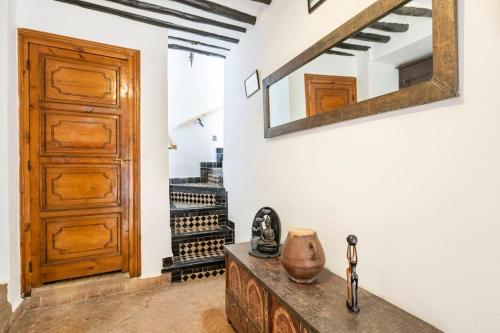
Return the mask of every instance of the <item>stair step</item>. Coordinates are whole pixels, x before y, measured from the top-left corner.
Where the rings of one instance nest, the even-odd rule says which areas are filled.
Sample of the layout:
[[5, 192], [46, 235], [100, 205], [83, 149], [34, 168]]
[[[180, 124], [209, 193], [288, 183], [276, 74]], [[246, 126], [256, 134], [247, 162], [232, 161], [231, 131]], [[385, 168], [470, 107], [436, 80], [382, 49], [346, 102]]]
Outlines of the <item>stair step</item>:
[[211, 235], [215, 235], [227, 233], [232, 233], [233, 230], [227, 226], [219, 226], [215, 227], [212, 227], [204, 229], [202, 228], [197, 228], [191, 229], [188, 231], [172, 231], [172, 239], [180, 239], [190, 237], [195, 237]]
[[190, 212], [194, 212], [207, 211], [207, 212], [224, 210], [227, 208], [225, 204], [212, 205], [200, 204], [189, 203], [179, 202], [171, 202], [170, 210], [171, 214], [185, 214]]
[[170, 186], [177, 189], [181, 190], [188, 189], [195, 189], [193, 190], [205, 189], [224, 190], [224, 188], [220, 185], [209, 183], [203, 183], [199, 182], [201, 183], [196, 183], [176, 184], [171, 184]]
[[164, 265], [163, 270], [162, 268], [162, 273], [166, 273], [171, 272], [175, 270], [184, 270], [190, 268], [197, 268], [202, 267], [208, 265], [212, 265], [221, 263], [225, 263], [225, 259], [224, 255], [219, 255], [221, 256], [217, 256], [201, 257], [196, 259], [185, 261], [181, 260], [177, 257], [173, 258], [173, 265]]

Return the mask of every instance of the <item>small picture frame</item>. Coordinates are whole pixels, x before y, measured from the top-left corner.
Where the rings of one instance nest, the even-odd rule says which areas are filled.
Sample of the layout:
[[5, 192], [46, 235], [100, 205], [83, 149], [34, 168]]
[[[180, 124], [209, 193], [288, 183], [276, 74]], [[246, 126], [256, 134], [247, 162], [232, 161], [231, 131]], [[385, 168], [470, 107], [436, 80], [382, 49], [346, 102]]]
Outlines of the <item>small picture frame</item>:
[[311, 13], [320, 6], [320, 5], [326, 1], [327, 0], [307, 0], [308, 4], [308, 8], [309, 14]]
[[260, 84], [258, 70], [257, 70], [249, 76], [245, 81], [244, 83], [245, 87], [246, 97], [248, 98], [250, 97], [260, 90]]

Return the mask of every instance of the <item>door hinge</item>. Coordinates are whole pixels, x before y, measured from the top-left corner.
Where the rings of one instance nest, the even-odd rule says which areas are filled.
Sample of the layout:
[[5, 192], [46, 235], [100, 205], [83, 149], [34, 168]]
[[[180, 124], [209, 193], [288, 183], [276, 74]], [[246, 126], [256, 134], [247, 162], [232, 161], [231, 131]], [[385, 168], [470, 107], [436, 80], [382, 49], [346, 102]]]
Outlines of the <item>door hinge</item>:
[[29, 273], [32, 273], [32, 263], [30, 260], [28, 267], [29, 265], [28, 269]]
[[28, 168], [28, 171], [31, 171], [32, 167], [31, 165], [31, 161], [28, 161], [28, 166], [27, 164]]

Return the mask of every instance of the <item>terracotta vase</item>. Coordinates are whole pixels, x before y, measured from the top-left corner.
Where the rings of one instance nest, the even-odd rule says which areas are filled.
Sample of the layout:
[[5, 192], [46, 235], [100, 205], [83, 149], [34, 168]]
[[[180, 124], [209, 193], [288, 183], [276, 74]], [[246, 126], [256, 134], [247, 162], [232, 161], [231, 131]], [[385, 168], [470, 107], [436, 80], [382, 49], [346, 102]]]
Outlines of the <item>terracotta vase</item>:
[[290, 230], [283, 246], [281, 259], [281, 263], [288, 273], [291, 280], [301, 283], [311, 283], [315, 281], [319, 273], [323, 270], [325, 263], [325, 254], [316, 232], [312, 229], [296, 228]]

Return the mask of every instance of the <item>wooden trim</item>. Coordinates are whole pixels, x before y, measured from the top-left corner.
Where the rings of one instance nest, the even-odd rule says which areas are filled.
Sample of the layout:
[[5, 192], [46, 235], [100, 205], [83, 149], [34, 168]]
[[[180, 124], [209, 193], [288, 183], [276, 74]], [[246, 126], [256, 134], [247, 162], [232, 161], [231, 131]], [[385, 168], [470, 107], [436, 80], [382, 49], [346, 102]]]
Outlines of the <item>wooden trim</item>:
[[270, 86], [324, 53], [353, 34], [362, 30], [374, 22], [379, 20], [390, 12], [407, 4], [411, 0], [379, 0], [310, 47], [302, 53], [263, 80], [264, 116], [264, 137], [268, 138], [325, 125], [428, 103], [459, 96], [459, 82], [457, 32], [457, 7], [456, 0], [433, 0], [433, 64], [434, 72], [432, 80], [417, 85], [341, 108], [336, 111], [298, 120], [274, 127], [270, 127], [269, 92]]
[[40, 44], [65, 49], [96, 54], [120, 59], [129, 60], [130, 73], [134, 73], [130, 80], [135, 83], [133, 92], [129, 94], [130, 104], [135, 106], [132, 117], [135, 121], [135, 126], [131, 131], [132, 154], [131, 158], [133, 162], [130, 183], [134, 187], [130, 189], [129, 216], [130, 230], [129, 259], [129, 276], [134, 277], [141, 275], [141, 243], [140, 220], [140, 79], [140, 51], [53, 34], [26, 29], [18, 29], [18, 78], [20, 103], [19, 108], [20, 135], [19, 139], [20, 145], [20, 233], [21, 255], [21, 291], [23, 297], [31, 295], [32, 285], [31, 274], [29, 270], [31, 257], [30, 216], [30, 179], [28, 169], [28, 164], [30, 147], [29, 134], [29, 91], [28, 60], [29, 54], [28, 50], [30, 44]]

